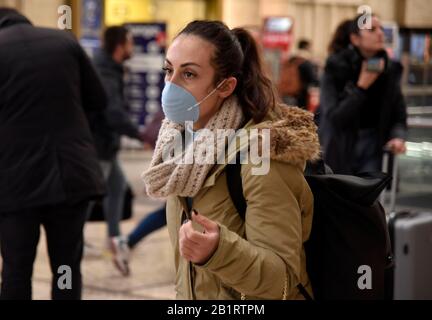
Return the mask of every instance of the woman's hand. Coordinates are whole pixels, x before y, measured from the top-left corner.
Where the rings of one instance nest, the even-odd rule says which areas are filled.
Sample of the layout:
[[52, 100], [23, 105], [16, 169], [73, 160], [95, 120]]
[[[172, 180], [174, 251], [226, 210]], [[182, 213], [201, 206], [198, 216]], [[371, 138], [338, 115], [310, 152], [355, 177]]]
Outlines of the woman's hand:
[[197, 264], [205, 264], [215, 252], [219, 243], [220, 233], [218, 224], [197, 213], [194, 209], [192, 215], [192, 221], [200, 225], [205, 229], [202, 233], [194, 230], [191, 221], [183, 224], [179, 231], [179, 245], [180, 255], [187, 260]]
[[406, 152], [406, 148], [405, 141], [401, 139], [397, 138], [395, 138], [386, 143], [386, 147], [390, 149], [394, 154], [402, 154]]
[[382, 72], [384, 68], [385, 63], [383, 59], [381, 59], [380, 62], [380, 72], [373, 71], [369, 71], [367, 67], [367, 61], [363, 61], [359, 78], [357, 84], [357, 86], [365, 90], [367, 90], [378, 78]]

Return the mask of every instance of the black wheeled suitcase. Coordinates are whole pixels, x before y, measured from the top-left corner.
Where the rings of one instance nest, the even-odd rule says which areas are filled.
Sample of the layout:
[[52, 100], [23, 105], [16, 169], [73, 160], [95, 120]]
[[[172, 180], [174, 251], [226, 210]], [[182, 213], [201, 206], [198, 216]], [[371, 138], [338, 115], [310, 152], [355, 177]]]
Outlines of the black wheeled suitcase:
[[[394, 258], [393, 299], [398, 300], [417, 300], [432, 299], [432, 212], [414, 212], [408, 211], [396, 212], [395, 209], [397, 182], [398, 166], [398, 159], [396, 155], [391, 162], [389, 153], [385, 153], [383, 161], [383, 171], [388, 172], [389, 163], [392, 163], [392, 186], [390, 192], [390, 205], [385, 207], [388, 214], [388, 224]], [[385, 201], [384, 193], [381, 198], [383, 205]]]

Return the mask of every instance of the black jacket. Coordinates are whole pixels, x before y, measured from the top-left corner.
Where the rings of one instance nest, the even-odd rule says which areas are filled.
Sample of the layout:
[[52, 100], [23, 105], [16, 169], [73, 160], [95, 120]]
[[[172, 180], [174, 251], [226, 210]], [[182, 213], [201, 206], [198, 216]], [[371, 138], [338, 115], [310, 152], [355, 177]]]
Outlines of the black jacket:
[[115, 62], [108, 54], [101, 50], [96, 55], [93, 61], [104, 87], [108, 97], [108, 102], [107, 107], [103, 112], [98, 111], [89, 113], [89, 119], [91, 128], [94, 138], [99, 158], [103, 160], [110, 160], [114, 158], [120, 148], [120, 139], [122, 134], [132, 138], [140, 139], [140, 135], [137, 127], [132, 122], [127, 111], [124, 95], [124, 73], [122, 65]]
[[102, 173], [100, 169], [84, 109], [102, 110], [106, 104], [106, 95], [90, 61], [75, 39], [69, 32], [35, 27], [22, 15], [12, 14], [0, 19], [0, 212], [16, 211], [25, 208], [58, 203], [71, 203], [102, 196], [105, 190]]
[[317, 68], [311, 61], [307, 60], [299, 65], [299, 73], [302, 84], [302, 89], [297, 99], [297, 105], [302, 108], [307, 109], [308, 105], [309, 88], [313, 86], [318, 86], [319, 83], [316, 72]]
[[330, 166], [335, 173], [351, 174], [354, 154], [354, 148], [356, 144], [358, 131], [363, 128], [375, 128], [378, 132], [379, 140], [377, 154], [382, 153], [382, 147], [392, 138], [406, 139], [407, 123], [406, 105], [401, 90], [401, 83], [402, 67], [400, 63], [390, 60], [384, 52], [379, 54], [387, 61], [385, 70], [368, 90], [364, 90], [356, 86], [359, 76], [363, 59], [357, 50], [353, 48], [348, 48], [332, 55], [328, 58], [321, 83], [320, 118], [319, 134], [323, 149], [325, 162]]

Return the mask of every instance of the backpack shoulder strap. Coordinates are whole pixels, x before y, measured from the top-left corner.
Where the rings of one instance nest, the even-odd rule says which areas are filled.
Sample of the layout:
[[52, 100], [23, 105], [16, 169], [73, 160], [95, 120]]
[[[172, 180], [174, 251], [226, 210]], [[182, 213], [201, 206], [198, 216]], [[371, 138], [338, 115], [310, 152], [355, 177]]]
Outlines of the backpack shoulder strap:
[[[240, 153], [237, 153], [236, 158], [236, 162], [233, 164], [227, 164], [225, 171], [226, 171], [226, 177], [227, 185], [230, 197], [241, 218], [245, 220], [247, 205], [243, 192], [241, 172]], [[313, 300], [313, 299], [301, 283], [297, 285], [297, 288], [306, 300]]]
[[241, 170], [240, 155], [240, 151], [236, 156], [236, 162], [232, 164], [226, 164], [226, 177], [227, 185], [230, 197], [237, 211], [243, 220], [245, 220], [246, 210], [247, 206], [245, 196], [244, 198], [242, 183]]

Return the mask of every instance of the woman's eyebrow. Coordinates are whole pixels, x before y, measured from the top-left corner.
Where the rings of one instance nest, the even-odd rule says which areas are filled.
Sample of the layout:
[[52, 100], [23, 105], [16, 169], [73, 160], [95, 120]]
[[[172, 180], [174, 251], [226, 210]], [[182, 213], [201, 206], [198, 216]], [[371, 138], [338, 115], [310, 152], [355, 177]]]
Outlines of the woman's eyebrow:
[[[198, 64], [193, 62], [187, 62], [182, 64], [181, 63], [180, 67], [184, 67], [193, 65], [194, 66], [200, 67], [200, 68], [202, 67]], [[167, 59], [164, 60], [170, 65], [172, 65], [172, 63]]]
[[181, 64], [181, 67], [191, 66], [192, 65], [194, 66], [201, 67], [199, 64], [191, 62], [189, 62]]

